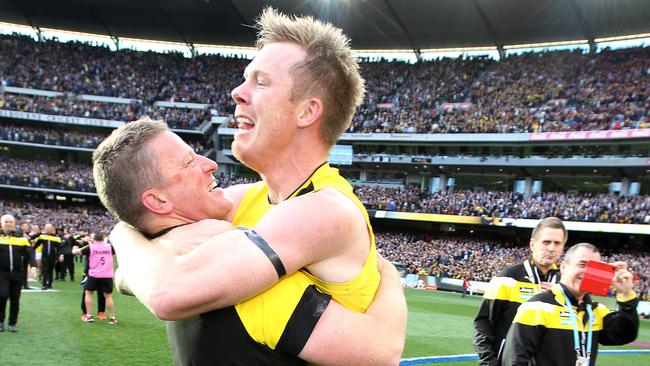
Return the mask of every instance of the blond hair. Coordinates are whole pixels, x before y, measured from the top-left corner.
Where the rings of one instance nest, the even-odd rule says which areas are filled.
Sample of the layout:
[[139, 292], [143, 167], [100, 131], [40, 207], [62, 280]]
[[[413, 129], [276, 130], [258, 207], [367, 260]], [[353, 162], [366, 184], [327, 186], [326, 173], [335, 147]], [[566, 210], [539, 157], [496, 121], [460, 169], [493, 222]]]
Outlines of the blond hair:
[[321, 98], [323, 105], [323, 117], [320, 130], [322, 138], [328, 146], [333, 146], [341, 135], [349, 126], [356, 109], [361, 103], [365, 92], [364, 81], [359, 72], [359, 67], [350, 47], [350, 40], [340, 29], [309, 16], [287, 16], [268, 6], [257, 19], [255, 27], [258, 31], [257, 48], [261, 49], [269, 43], [288, 42], [301, 46], [307, 53], [306, 58], [292, 67], [293, 85], [291, 100], [313, 96]]
[[146, 211], [140, 200], [140, 196], [144, 190], [161, 185], [158, 170], [157, 158], [152, 155], [146, 144], [161, 133], [170, 130], [164, 122], [151, 120], [148, 116], [124, 125], [113, 131], [109, 137], [105, 139], [93, 153], [93, 176], [98, 195], [103, 205], [117, 218], [141, 230], [141, 221]]

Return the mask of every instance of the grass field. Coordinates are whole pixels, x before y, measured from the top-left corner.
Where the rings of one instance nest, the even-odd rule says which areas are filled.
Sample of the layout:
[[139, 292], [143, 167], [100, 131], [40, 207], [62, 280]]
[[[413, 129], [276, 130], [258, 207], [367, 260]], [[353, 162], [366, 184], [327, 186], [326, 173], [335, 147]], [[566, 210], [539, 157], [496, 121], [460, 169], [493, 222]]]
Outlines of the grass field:
[[[0, 366], [47, 365], [72, 365], [91, 366], [114, 365], [126, 366], [135, 365], [170, 365], [171, 361], [165, 335], [165, 325], [150, 314], [136, 299], [116, 294], [116, 306], [119, 323], [113, 326], [101, 321], [91, 324], [82, 323], [79, 318], [80, 312], [81, 287], [76, 283], [55, 281], [54, 285], [58, 292], [23, 292], [17, 333], [0, 332]], [[461, 298], [459, 294], [413, 290], [406, 290], [409, 307], [409, 318], [404, 358], [474, 353], [471, 344], [472, 319], [480, 302], [480, 297]], [[599, 355], [599, 365], [650, 365], [650, 354], [640, 355]], [[650, 321], [642, 321], [638, 341], [650, 342]], [[476, 362], [454, 362], [445, 365], [472, 365]], [[622, 348], [640, 348], [633, 345]]]

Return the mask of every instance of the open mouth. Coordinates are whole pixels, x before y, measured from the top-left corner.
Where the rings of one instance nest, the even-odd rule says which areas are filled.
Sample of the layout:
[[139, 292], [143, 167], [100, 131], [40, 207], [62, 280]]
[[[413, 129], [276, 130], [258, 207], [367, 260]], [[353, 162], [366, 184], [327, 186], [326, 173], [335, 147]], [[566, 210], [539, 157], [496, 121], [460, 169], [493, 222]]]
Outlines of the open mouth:
[[240, 116], [236, 118], [238, 125], [239, 130], [244, 130], [248, 131], [254, 129], [255, 125], [255, 123], [250, 119], [249, 118]]
[[216, 182], [217, 181], [213, 181], [209, 186], [208, 188], [208, 192], [211, 192], [218, 188], [218, 186]]

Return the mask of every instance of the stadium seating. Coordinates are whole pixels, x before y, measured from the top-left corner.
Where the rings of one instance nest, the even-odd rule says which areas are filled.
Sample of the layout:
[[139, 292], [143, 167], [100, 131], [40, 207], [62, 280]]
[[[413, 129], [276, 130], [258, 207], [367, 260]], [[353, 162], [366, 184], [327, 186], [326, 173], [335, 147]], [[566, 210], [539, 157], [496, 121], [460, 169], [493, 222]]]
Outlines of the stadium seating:
[[[354, 118], [348, 132], [417, 133], [506, 133], [550, 131], [579, 131], [648, 128], [650, 111], [648, 97], [650, 75], [644, 61], [650, 57], [650, 47], [601, 52], [591, 55], [576, 51], [562, 51], [512, 55], [498, 62], [483, 57], [446, 59], [410, 64], [398, 61], [365, 62], [360, 65], [367, 82], [367, 97]], [[229, 93], [241, 80], [246, 60], [216, 56], [203, 56], [187, 59], [178, 54], [164, 54], [123, 50], [114, 53], [106, 48], [77, 43], [63, 43], [52, 41], [37, 42], [26, 36], [0, 36], [0, 53], [4, 58], [0, 65], [0, 83], [7, 86], [63, 92], [65, 96], [56, 98], [36, 97], [6, 93], [0, 100], [0, 109], [35, 111], [42, 113], [105, 118], [128, 121], [145, 114], [162, 117], [174, 128], [195, 128], [211, 115], [206, 111], [194, 112], [154, 107], [155, 101], [193, 102], [207, 104], [223, 115], [233, 113], [234, 105]], [[79, 101], [76, 95], [93, 95], [137, 99], [139, 104], [119, 104]], [[79, 64], [79, 56], [88, 61]]]

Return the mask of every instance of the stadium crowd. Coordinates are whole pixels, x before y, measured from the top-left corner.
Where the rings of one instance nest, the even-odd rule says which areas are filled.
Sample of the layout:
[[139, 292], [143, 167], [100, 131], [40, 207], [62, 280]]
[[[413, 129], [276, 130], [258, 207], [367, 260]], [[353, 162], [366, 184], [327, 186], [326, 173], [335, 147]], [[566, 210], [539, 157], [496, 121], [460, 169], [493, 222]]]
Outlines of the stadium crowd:
[[[367, 81], [367, 97], [354, 118], [348, 132], [417, 133], [500, 133], [648, 128], [650, 123], [650, 66], [650, 47], [585, 54], [580, 51], [561, 51], [510, 55], [497, 62], [484, 57], [473, 57], [427, 61], [411, 64], [399, 61], [361, 62], [361, 70]], [[202, 55], [189, 59], [175, 53], [165, 54], [127, 50], [111, 51], [107, 48], [72, 42], [36, 41], [24, 36], [0, 36], [0, 85], [65, 92], [69, 96], [58, 98], [5, 96], [5, 106], [0, 108], [130, 121], [140, 115], [157, 113], [175, 128], [194, 128], [209, 116], [208, 112], [173, 111], [152, 107], [155, 100], [207, 103], [222, 115], [230, 115], [235, 108], [229, 92], [238, 84], [247, 61], [240, 58]], [[84, 94], [140, 99], [141, 104], [131, 105], [79, 101], [74, 96]]]
[[51, 161], [33, 160], [14, 158], [10, 159], [0, 155], [0, 184], [67, 190], [86, 192], [95, 192], [95, 189], [92, 177], [92, 169], [87, 165]]
[[0, 211], [11, 214], [15, 217], [17, 226], [24, 222], [30, 225], [38, 225], [42, 228], [47, 223], [52, 223], [59, 232], [63, 233], [64, 230], [70, 233], [75, 234], [83, 232], [88, 233], [95, 231], [109, 232], [117, 221], [103, 207], [88, 205], [61, 206], [46, 202], [25, 201], [0, 199]]
[[[57, 127], [37, 127], [20, 124], [0, 122], [0, 140], [60, 146], [95, 149], [107, 136], [111, 131], [102, 132], [81, 132], [77, 129], [68, 129]], [[204, 139], [194, 140], [186, 139], [187, 143], [194, 148], [197, 153], [201, 154], [205, 153], [214, 146], [213, 141]]]
[[413, 186], [403, 188], [392, 188], [373, 185], [356, 185], [355, 192], [367, 207], [380, 210], [470, 216], [480, 216], [537, 219], [553, 216], [569, 221], [580, 221], [643, 224], [650, 224], [650, 196], [622, 196], [610, 194], [543, 192], [526, 197], [521, 194], [513, 192], [491, 191], [476, 192], [465, 190], [438, 192], [431, 193]]
[[142, 116], [147, 115], [154, 119], [163, 119], [172, 129], [197, 129], [203, 122], [211, 120], [212, 115], [209, 108], [202, 110], [193, 109], [158, 107], [136, 103], [124, 104], [83, 100], [72, 96], [53, 97], [33, 96], [22, 94], [5, 93], [4, 95], [0, 94], [0, 109], [45, 114], [101, 119], [130, 122], [135, 120]]
[[[400, 263], [406, 266], [408, 272], [413, 274], [424, 273], [434, 276], [460, 279], [467, 278], [472, 281], [488, 281], [502, 270], [507, 267], [523, 261], [530, 256], [530, 249], [526, 246], [518, 246], [514, 243], [484, 238], [451, 234], [444, 234], [435, 236], [410, 233], [378, 232], [376, 236], [377, 247], [379, 252], [390, 261]], [[618, 252], [612, 255], [603, 249], [603, 261], [609, 261], [624, 260], [629, 264], [630, 271], [638, 275], [639, 281], [635, 284], [635, 288], [642, 298], [647, 298], [650, 285], [650, 256], [646, 253], [632, 253]]]
[[[638, 196], [622, 196], [610, 194], [545, 192], [534, 194], [529, 197], [514, 192], [492, 191], [477, 192], [466, 190], [450, 191], [429, 193], [426, 189], [422, 190], [414, 186], [403, 188], [390, 188], [373, 185], [356, 185], [354, 191], [367, 208], [382, 210], [467, 216], [485, 216], [498, 218], [537, 219], [553, 216], [569, 221], [599, 222], [641, 224], [650, 224], [650, 197], [642, 195]], [[0, 183], [14, 185], [91, 192], [95, 191], [90, 166], [84, 165], [0, 157]], [[234, 184], [255, 182], [254, 178], [237, 178], [222, 174], [215, 177], [222, 188]], [[199, 142], [190, 142], [196, 150], [204, 150], [212, 147]]]

